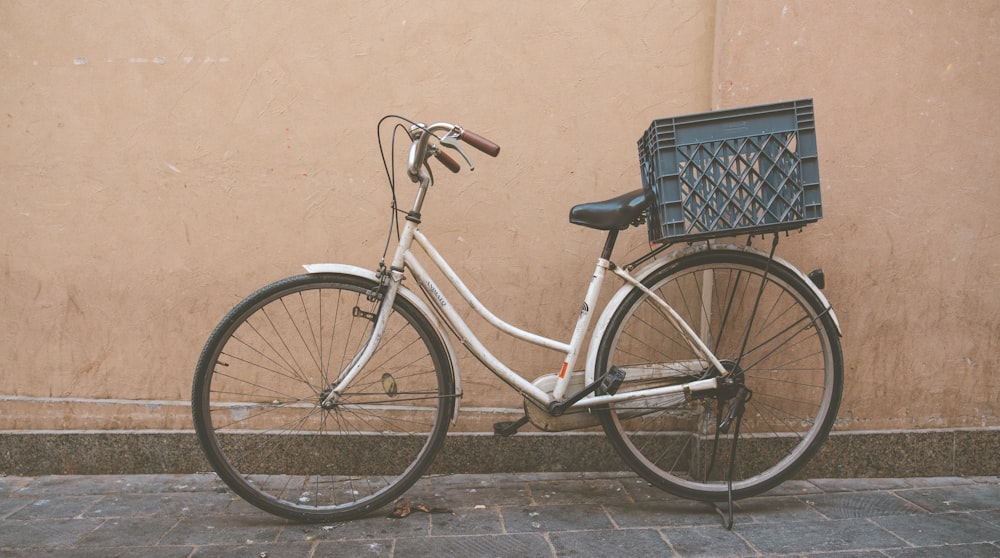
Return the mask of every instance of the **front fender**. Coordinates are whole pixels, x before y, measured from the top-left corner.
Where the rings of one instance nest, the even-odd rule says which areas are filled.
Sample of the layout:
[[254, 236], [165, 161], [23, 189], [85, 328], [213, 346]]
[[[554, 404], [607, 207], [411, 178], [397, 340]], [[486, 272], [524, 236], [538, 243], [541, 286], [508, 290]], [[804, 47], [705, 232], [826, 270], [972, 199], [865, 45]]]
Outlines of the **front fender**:
[[[427, 306], [425, 302], [412, 291], [400, 285], [397, 296], [401, 296], [416, 307], [427, 319], [444, 343], [453, 372], [455, 389], [457, 395], [452, 419], [453, 425], [457, 420], [462, 394], [461, 377], [456, 353], [451, 344], [449, 335], [441, 325], [434, 312]], [[374, 271], [354, 265], [333, 263], [323, 263], [321, 264], [308, 264], [303, 266], [308, 273], [333, 273], [358, 276], [377, 282], [379, 278]]]
[[[624, 284], [613, 296], [605, 307], [594, 328], [588, 349], [586, 365], [586, 381], [588, 385], [597, 377], [596, 370], [596, 360], [599, 347], [614, 313], [625, 298], [633, 289], [632, 285]], [[713, 250], [724, 250], [749, 252], [768, 258], [769, 253], [749, 246], [726, 244], [698, 244], [677, 249], [664, 257], [656, 259], [642, 267], [631, 275], [640, 282], [666, 263], [693, 254]], [[841, 328], [837, 317], [824, 294], [806, 275], [782, 258], [774, 256], [772, 261], [787, 268], [802, 279], [810, 288], [823, 306], [828, 309], [831, 318], [836, 328], [838, 336], [842, 336]]]

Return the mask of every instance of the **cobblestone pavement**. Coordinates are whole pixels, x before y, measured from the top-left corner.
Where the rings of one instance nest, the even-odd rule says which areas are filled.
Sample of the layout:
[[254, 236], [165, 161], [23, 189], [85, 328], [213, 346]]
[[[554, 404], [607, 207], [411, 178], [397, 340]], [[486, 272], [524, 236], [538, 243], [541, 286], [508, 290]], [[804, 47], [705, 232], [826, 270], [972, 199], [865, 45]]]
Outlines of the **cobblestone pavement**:
[[822, 479], [787, 482], [766, 495], [737, 502], [734, 530], [724, 530], [721, 515], [710, 506], [668, 496], [630, 474], [550, 474], [456, 475], [423, 479], [403, 497], [408, 502], [448, 511], [431, 514], [417, 512], [399, 520], [386, 517], [392, 509], [348, 523], [296, 524], [260, 512], [229, 492], [214, 474], [176, 475], [0, 477], [0, 556], [147, 557], [229, 556], [278, 558], [282, 557], [369, 556], [398, 557], [455, 556], [471, 557], [692, 556], [982, 557], [1000, 557], [1000, 481], [997, 477], [893, 479]]

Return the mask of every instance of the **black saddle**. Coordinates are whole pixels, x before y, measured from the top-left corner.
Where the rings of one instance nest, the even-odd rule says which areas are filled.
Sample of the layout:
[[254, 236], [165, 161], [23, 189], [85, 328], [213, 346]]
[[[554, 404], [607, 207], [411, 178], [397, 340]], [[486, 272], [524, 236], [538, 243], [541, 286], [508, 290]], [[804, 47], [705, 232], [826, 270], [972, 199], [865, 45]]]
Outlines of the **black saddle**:
[[581, 204], [574, 206], [570, 211], [569, 219], [571, 223], [599, 230], [616, 230], [625, 229], [639, 219], [649, 204], [644, 189], [639, 189], [608, 200]]

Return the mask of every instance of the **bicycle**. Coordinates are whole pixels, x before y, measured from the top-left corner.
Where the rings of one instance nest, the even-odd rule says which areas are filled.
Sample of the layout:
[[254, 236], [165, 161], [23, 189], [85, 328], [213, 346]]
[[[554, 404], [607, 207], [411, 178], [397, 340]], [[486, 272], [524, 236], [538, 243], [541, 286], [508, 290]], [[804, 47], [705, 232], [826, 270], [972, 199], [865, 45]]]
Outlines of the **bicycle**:
[[[731, 502], [770, 490], [806, 464], [828, 435], [837, 413], [844, 379], [839, 323], [822, 291], [821, 271], [808, 277], [775, 254], [777, 232], [769, 253], [750, 246], [700, 242], [678, 247], [668, 243], [621, 267], [610, 259], [620, 230], [643, 224], [654, 208], [646, 189], [571, 208], [570, 222], [607, 233], [569, 342], [544, 337], [502, 321], [482, 304], [420, 230], [422, 204], [434, 180], [429, 159], [434, 158], [455, 173], [463, 166], [447, 152], [455, 151], [470, 169], [475, 168], [463, 145], [497, 157], [499, 145], [454, 123], [422, 124], [387, 116], [378, 125], [381, 150], [383, 121], [394, 118], [408, 135], [407, 177], [417, 185], [414, 202], [398, 221], [394, 174], [382, 153], [394, 199], [390, 229], [398, 240], [390, 253], [388, 241], [377, 271], [344, 264], [306, 265], [307, 273], [277, 281], [248, 296], [228, 313], [208, 338], [197, 364], [192, 391], [193, 418], [200, 444], [215, 471], [236, 494], [267, 512], [298, 521], [343, 521], [363, 516], [396, 500], [425, 472], [444, 442], [450, 423], [457, 420], [463, 391], [452, 336], [524, 399], [525, 417], [495, 425], [496, 435], [511, 435], [528, 423], [550, 432], [601, 426], [612, 445], [634, 471], [656, 487], [686, 498], [716, 502]], [[515, 338], [565, 355], [560, 369], [530, 381], [510, 368], [481, 343], [417, 258], [417, 245], [462, 297], [489, 324]], [[624, 282], [600, 312], [595, 312], [601, 287], [609, 273]]]

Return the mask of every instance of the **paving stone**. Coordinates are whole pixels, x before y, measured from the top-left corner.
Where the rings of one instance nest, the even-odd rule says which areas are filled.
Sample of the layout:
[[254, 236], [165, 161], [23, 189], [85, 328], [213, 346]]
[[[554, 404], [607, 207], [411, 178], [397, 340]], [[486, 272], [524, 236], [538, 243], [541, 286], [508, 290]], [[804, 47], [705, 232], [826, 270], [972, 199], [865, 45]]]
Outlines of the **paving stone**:
[[728, 531], [721, 526], [715, 527], [669, 528], [663, 530], [664, 535], [673, 551], [682, 558], [709, 557], [725, 556], [730, 557], [757, 556], [756, 552], [739, 534], [739, 530], [733, 531]]
[[[228, 502], [222, 510], [220, 510], [219, 515], [248, 515], [261, 519], [275, 517], [233, 494], [223, 494], [222, 500]], [[211, 514], [212, 510], [215, 506], [215, 501], [202, 496], [198, 501], [192, 502], [191, 507], [191, 511], [197, 515], [202, 515]]]
[[295, 523], [267, 514], [230, 493], [213, 474], [38, 477], [0, 478], [0, 558], [27, 556], [86, 557], [131, 556], [356, 556], [537, 556], [557, 558], [568, 556], [730, 556], [847, 558], [1000, 556], [1000, 481], [994, 477], [910, 479], [823, 479], [785, 483], [766, 495], [736, 502], [734, 531], [722, 529], [722, 517], [709, 505], [670, 496], [633, 475], [616, 473], [520, 474], [502, 475], [460, 475], [423, 478], [403, 498], [409, 502], [449, 508], [452, 513], [434, 514], [415, 512], [404, 519], [386, 519], [392, 505], [353, 521], [327, 524]]
[[666, 501], [647, 501], [629, 504], [614, 505], [605, 507], [615, 523], [622, 528], [645, 527], [658, 527], [684, 525], [718, 525], [721, 519], [717, 512], [709, 505], [704, 503], [679, 500], [668, 500]]
[[[313, 556], [313, 547], [311, 543], [286, 544], [262, 543], [253, 544], [217, 546], [203, 546], [195, 548], [192, 557], [233, 558], [261, 557], [290, 558], [309, 558]], [[329, 556], [361, 556], [361, 554], [341, 554], [329, 554]]]
[[[321, 557], [335, 557], [368, 558], [391, 557], [394, 544], [394, 540], [373, 540], [369, 541], [350, 541], [322, 542], [317, 544], [314, 553], [310, 556]], [[277, 558], [282, 555], [279, 551], [268, 555]]]
[[897, 491], [898, 495], [912, 502], [933, 513], [942, 513], [960, 510], [969, 511], [1000, 509], [1000, 484], [969, 484], [971, 485], [936, 488], [929, 488]]
[[643, 479], [637, 477], [635, 478], [623, 479], [619, 481], [633, 502], [677, 500], [682, 501], [684, 500], [672, 495], [667, 492], [652, 485]]
[[986, 543], [975, 543], [977, 544], [936, 546], [885, 551], [885, 555], [891, 558], [992, 558], [1000, 556], [1000, 546]]
[[550, 537], [557, 556], [561, 558], [577, 557], [614, 556], [660, 556], [669, 555], [671, 549], [658, 531], [650, 529], [631, 529], [629, 530], [605, 530], [552, 533]]
[[327, 540], [375, 540], [403, 538], [420, 538], [430, 536], [430, 518], [427, 514], [417, 513], [401, 519], [390, 519], [383, 516], [363, 518], [347, 522], [307, 524], [291, 524], [284, 528], [279, 536], [278, 541]]
[[120, 547], [126, 540], [129, 545], [146, 546], [153, 546], [159, 543], [163, 536], [177, 524], [177, 520], [172, 518], [120, 518], [108, 519], [97, 528], [80, 539], [77, 544], [82, 547]]
[[426, 558], [430, 556], [460, 556], [464, 558], [523, 557], [529, 556], [535, 558], [552, 557], [553, 553], [544, 537], [536, 534], [509, 534], [505, 535], [494, 535], [447, 537], [407, 538], [396, 540], [393, 558]]
[[328, 524], [293, 524], [286, 527], [278, 534], [278, 543], [291, 542], [307, 542], [333, 540], [344, 540], [343, 532], [337, 530], [344, 525], [344, 523], [332, 523]]
[[912, 487], [908, 479], [894, 478], [846, 478], [844, 479], [814, 479], [810, 482], [824, 492], [847, 492], [881, 490], [886, 490], [903, 489]]
[[150, 475], [133, 475], [124, 477], [125, 485], [123, 491], [127, 492], [150, 493], [203, 493], [208, 492], [231, 493], [223, 481], [215, 473], [201, 473], [197, 474], [175, 475], [170, 474]]
[[56, 494], [63, 495], [89, 495], [135, 493], [175, 493], [182, 492], [193, 493], [216, 492], [227, 492], [229, 488], [213, 473], [178, 475], [165, 474], [151, 475], [56, 475], [32, 478], [27, 478], [30, 482], [19, 490], [20, 494], [33, 495]]
[[509, 475], [463, 475], [432, 478], [429, 483], [421, 482], [409, 490], [403, 497], [413, 502], [420, 502], [432, 507], [447, 507], [451, 508], [472, 507], [478, 505], [493, 506], [516, 505], [528, 505], [532, 503], [532, 497], [528, 483]]
[[35, 500], [31, 498], [23, 497], [17, 497], [5, 496], [0, 499], [0, 519], [4, 519], [23, 508], [32, 504]]
[[0, 496], [5, 496], [12, 495], [31, 483], [34, 479], [31, 477], [5, 476], [0, 476]]
[[890, 492], [877, 492], [865, 491], [814, 495], [801, 499], [807, 504], [826, 517], [833, 519], [864, 518], [879, 517], [889, 515], [916, 514], [926, 513], [924, 509]]
[[795, 521], [814, 521], [824, 518], [818, 510], [805, 502], [816, 495], [811, 495], [807, 498], [791, 497], [779, 497], [770, 495], [737, 501], [735, 505], [734, 521], [738, 524], [753, 522], [764, 523]]
[[43, 548], [55, 549], [67, 547], [74, 544], [84, 536], [98, 527], [104, 521], [99, 519], [62, 519], [14, 520], [6, 519], [0, 529], [0, 548], [9, 549], [20, 549]]
[[210, 516], [201, 518], [183, 519], [161, 539], [161, 544], [173, 545], [248, 544], [248, 541], [255, 542], [268, 542], [276, 540], [281, 528], [272, 522], [268, 523], [246, 520], [241, 516], [232, 517], [220, 516]]
[[1000, 541], [1000, 528], [972, 514], [960, 513], [921, 515], [918, 522], [907, 516], [875, 518], [873, 521], [913, 546], [925, 546], [963, 544]]
[[33, 500], [30, 504], [23, 507], [9, 516], [10, 519], [19, 520], [69, 518], [74, 518], [81, 515], [96, 504], [103, 497], [99, 496], [70, 496], [66, 497], [53, 495], [47, 495], [47, 497]]
[[849, 551], [847, 552], [840, 552], [828, 553], [824, 552], [807, 554], [808, 558], [886, 558], [887, 553], [895, 551]]
[[536, 504], [551, 505], [582, 504], [610, 505], [633, 501], [630, 493], [626, 491], [618, 479], [586, 479], [567, 481], [538, 481], [529, 483], [530, 488], [533, 499]]
[[901, 479], [912, 487], [918, 488], [925, 487], [934, 487], [953, 486], [973, 484], [978, 482], [972, 478], [958, 477], [916, 477], [912, 478]]
[[969, 512], [973, 515], [995, 526], [1000, 526], [1000, 509], [992, 510], [976, 512]]
[[431, 536], [479, 535], [490, 534], [502, 534], [504, 530], [500, 517], [500, 509], [496, 507], [473, 509], [466, 508], [457, 510], [453, 513], [443, 513], [431, 515]]
[[122, 491], [123, 482], [114, 476], [80, 476], [76, 475], [35, 477], [30, 483], [19, 490], [18, 494], [24, 496], [45, 496], [96, 495], [118, 493]]
[[994, 476], [976, 476], [962, 477], [967, 479], [972, 482], [977, 483], [996, 484], [1000, 483], [1000, 476]]
[[82, 515], [86, 517], [117, 517], [162, 515], [173, 517], [214, 515], [222, 512], [231, 504], [231, 498], [224, 494], [209, 493], [205, 494], [164, 494], [160, 493], [144, 494], [127, 493], [103, 496]]
[[[9, 556], [48, 558], [133, 558], [137, 557], [146, 558], [181, 558], [190, 556], [195, 548], [191, 547], [179, 547], [159, 546], [151, 547], [130, 546], [110, 548], [104, 547], [64, 549], [50, 549], [50, 548], [19, 552]], [[0, 557], [7, 558], [1, 551]]]
[[616, 479], [620, 480], [633, 479], [640, 479], [634, 472], [608, 471], [603, 472], [519, 472], [508, 474], [493, 474], [494, 478], [503, 478], [508, 477], [522, 481], [529, 482], [580, 481], [585, 480]]
[[613, 529], [613, 524], [603, 509], [595, 506], [570, 505], [568, 506], [547, 506], [509, 507], [501, 508], [502, 517], [507, 532], [513, 533], [532, 532], [545, 532], [575, 530], [606, 529]]
[[793, 480], [787, 481], [772, 489], [763, 494], [763, 497], [789, 496], [806, 495], [824, 492], [815, 482], [803, 480]]
[[740, 525], [738, 533], [756, 548], [765, 554], [787, 554], [815, 552], [874, 550], [907, 546], [904, 542], [889, 532], [868, 520], [862, 519], [834, 520]]

